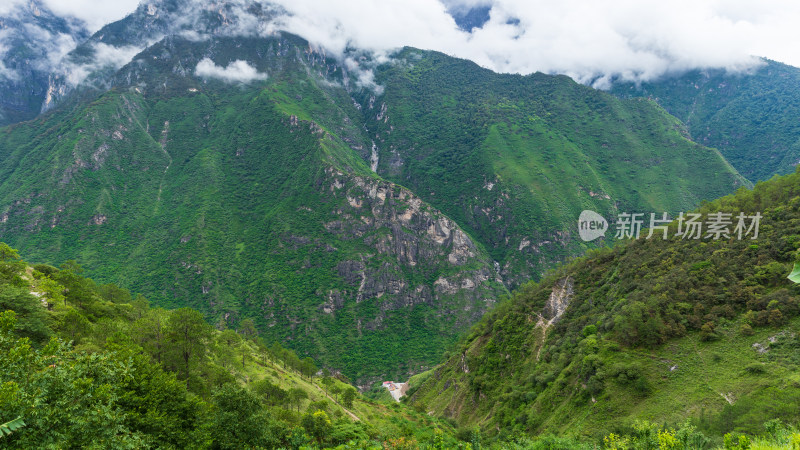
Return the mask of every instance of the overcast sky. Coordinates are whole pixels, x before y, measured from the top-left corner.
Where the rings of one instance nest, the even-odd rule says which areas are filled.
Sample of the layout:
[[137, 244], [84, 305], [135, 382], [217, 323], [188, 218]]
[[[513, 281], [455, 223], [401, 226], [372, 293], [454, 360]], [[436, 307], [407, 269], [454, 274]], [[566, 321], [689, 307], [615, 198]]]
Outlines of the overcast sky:
[[[339, 52], [347, 46], [383, 52], [406, 45], [436, 50], [468, 59], [496, 71], [528, 74], [537, 71], [568, 74], [583, 82], [610, 75], [634, 79], [646, 79], [666, 72], [696, 67], [743, 67], [750, 63], [749, 55], [763, 56], [800, 67], [800, 3], [795, 0], [548, 0], [276, 0], [294, 15], [280, 20], [280, 26], [334, 52]], [[93, 30], [124, 16], [136, 7], [138, 0], [43, 0], [55, 13], [72, 15], [85, 20]], [[449, 11], [476, 5], [491, 6], [489, 21], [471, 33], [459, 29]]]

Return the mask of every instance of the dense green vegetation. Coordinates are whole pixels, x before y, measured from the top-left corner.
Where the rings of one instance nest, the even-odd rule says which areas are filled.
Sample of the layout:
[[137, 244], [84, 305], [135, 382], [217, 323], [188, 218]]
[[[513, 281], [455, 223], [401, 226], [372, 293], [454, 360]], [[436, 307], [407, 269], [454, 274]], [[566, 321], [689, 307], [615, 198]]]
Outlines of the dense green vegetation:
[[[762, 422], [775, 418], [795, 426], [800, 418], [796, 405], [800, 399], [797, 352], [800, 333], [800, 287], [786, 279], [798, 257], [800, 242], [800, 173], [794, 173], [703, 205], [698, 212], [762, 213], [758, 238], [682, 239], [674, 236], [677, 224], [673, 222], [669, 239], [641, 239], [594, 252], [550, 273], [542, 282], [527, 284], [485, 317], [452, 353], [447, 362], [426, 377], [410, 396], [416, 408], [454, 418], [461, 426], [476, 426], [499, 435], [549, 432], [598, 441], [610, 431], [620, 435], [641, 419], [677, 428], [687, 420], [719, 446], [724, 433], [763, 433]], [[548, 326], [557, 299], [569, 301], [565, 313]]]
[[696, 70], [640, 84], [620, 83], [613, 86], [612, 93], [623, 97], [638, 96], [649, 97], [685, 123], [693, 139], [701, 144], [718, 149], [740, 173], [752, 181], [766, 180], [775, 174], [791, 173], [800, 159], [800, 91], [796, 88], [800, 82], [800, 69], [770, 60], [762, 60], [760, 65], [743, 72], [727, 71], [722, 69]]
[[[757, 240], [641, 240], [595, 251], [538, 279], [553, 264], [610, 242], [583, 243], [575, 237], [574, 222], [583, 208], [603, 213], [682, 211], [750, 184], [736, 169], [755, 181], [786, 170], [800, 158], [793, 107], [797, 70], [770, 62], [746, 77], [710, 71], [614, 92], [625, 100], [582, 86], [563, 76], [497, 74], [443, 54], [406, 48], [373, 69], [379, 88], [357, 83], [359, 69], [323, 55], [297, 36], [234, 37], [219, 31], [237, 20], [229, 4], [203, 14], [204, 41], [173, 35], [183, 2], [169, 0], [155, 16], [144, 8], [101, 31], [71, 54], [72, 62], [92, 62], [95, 42], [149, 46], [119, 72], [103, 67], [47, 114], [0, 129], [0, 238], [0, 278], [0, 445], [12, 448], [511, 448], [782, 448], [798, 446], [800, 288], [785, 279], [800, 245], [800, 175], [794, 174], [700, 206], [700, 212], [763, 213]], [[196, 75], [195, 66], [206, 57], [221, 67], [242, 59], [264, 76], [251, 83], [229, 83]], [[394, 403], [375, 380], [410, 376], [410, 405]], [[27, 85], [19, 106], [29, 114], [41, 93]], [[23, 263], [13, 246], [41, 265]], [[458, 336], [491, 310], [459, 343]], [[428, 371], [452, 345], [442, 366]], [[371, 390], [363, 397], [350, 382]], [[506, 288], [521, 286], [509, 300]]]
[[[261, 339], [251, 321], [246, 321], [236, 330], [211, 328], [197, 311], [185, 308], [170, 311], [149, 307], [147, 300], [111, 284], [102, 286], [81, 275], [81, 267], [71, 260], [58, 267], [41, 264], [32, 267], [20, 260], [16, 251], [0, 242], [0, 357], [0, 443], [5, 448], [298, 448], [377, 449], [580, 449], [601, 447], [611, 449], [693, 449], [706, 447], [713, 441], [694, 426], [684, 422], [675, 428], [642, 421], [615, 427], [592, 444], [572, 437], [557, 437], [551, 434], [531, 438], [524, 432], [505, 432], [502, 440], [486, 437], [479, 427], [454, 428], [448, 421], [441, 421], [397, 403], [378, 403], [362, 398], [343, 376], [317, 370], [314, 361]], [[720, 435], [720, 448], [792, 448], [800, 442], [800, 433], [775, 419], [749, 435], [737, 432]], [[771, 358], [796, 358], [793, 346], [770, 345]], [[431, 377], [430, 372], [411, 379], [414, 390]], [[773, 369], [749, 366], [744, 368], [752, 377]]]
[[381, 442], [406, 442], [426, 448], [441, 440], [450, 448], [459, 446], [449, 425], [397, 405], [376, 403], [362, 398], [343, 375], [318, 370], [314, 361], [260, 338], [251, 320], [242, 322], [238, 330], [212, 328], [195, 309], [182, 308], [171, 311], [149, 307], [147, 300], [111, 284], [100, 285], [81, 275], [81, 267], [69, 260], [58, 268], [41, 264], [32, 267], [20, 260], [15, 250], [0, 242], [0, 376], [0, 437], [3, 448], [299, 448], [316, 448], [343, 445], [347, 448], [381, 448]]

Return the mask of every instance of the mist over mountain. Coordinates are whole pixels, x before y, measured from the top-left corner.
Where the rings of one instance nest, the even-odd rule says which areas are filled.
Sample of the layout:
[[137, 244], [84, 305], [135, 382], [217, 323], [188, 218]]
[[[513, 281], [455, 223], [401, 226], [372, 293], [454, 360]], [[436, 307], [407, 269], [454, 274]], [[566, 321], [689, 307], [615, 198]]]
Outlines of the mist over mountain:
[[43, 103], [53, 94], [49, 90], [53, 69], [65, 55], [71, 51], [82, 41], [88, 37], [88, 32], [79, 21], [56, 16], [41, 3], [36, 0], [31, 2], [6, 5], [0, 13], [0, 93], [0, 125], [31, 119], [41, 112]]

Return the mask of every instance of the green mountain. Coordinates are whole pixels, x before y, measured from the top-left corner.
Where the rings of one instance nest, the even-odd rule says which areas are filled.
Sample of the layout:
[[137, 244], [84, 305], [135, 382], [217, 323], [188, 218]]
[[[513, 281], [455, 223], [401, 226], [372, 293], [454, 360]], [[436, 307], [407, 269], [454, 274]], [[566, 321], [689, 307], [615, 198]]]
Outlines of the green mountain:
[[393, 63], [378, 68], [375, 80], [386, 88], [382, 96], [368, 99], [367, 125], [375, 137], [378, 174], [409, 187], [429, 203], [446, 213], [480, 241], [500, 265], [503, 278], [510, 288], [538, 277], [556, 261], [580, 254], [587, 248], [575, 235], [573, 225], [582, 210], [589, 209], [611, 216], [621, 212], [677, 212], [695, 207], [701, 200], [716, 198], [747, 184], [716, 152], [687, 141], [685, 126], [649, 100], [623, 100], [579, 84], [567, 77], [536, 74], [525, 76], [496, 74], [469, 61], [455, 59], [441, 54], [408, 49], [397, 54]]
[[647, 97], [656, 101], [673, 115], [685, 123], [693, 139], [706, 146], [718, 149], [742, 175], [754, 182], [767, 179], [776, 174], [791, 173], [800, 160], [800, 89], [800, 69], [773, 61], [763, 59], [760, 65], [744, 72], [731, 72], [721, 69], [695, 70], [676, 76], [669, 76], [639, 85], [620, 83], [613, 86], [612, 93], [622, 97]]
[[[800, 247], [800, 172], [765, 182], [704, 205], [697, 212], [707, 221], [720, 212], [731, 215], [730, 238], [683, 239], [676, 236], [678, 223], [672, 223], [668, 239], [641, 239], [591, 253], [548, 274], [541, 282], [525, 285], [477, 324], [440, 367], [414, 379], [410, 401], [419, 410], [454, 419], [461, 426], [476, 426], [501, 436], [516, 433], [542, 434], [549, 432], [599, 442], [606, 432], [635, 435], [644, 421], [676, 428], [689, 421], [699, 430], [717, 436], [732, 432], [763, 433], [762, 423], [775, 418], [789, 424], [798, 422], [797, 403], [800, 399], [797, 350], [800, 345], [800, 287], [787, 279]], [[757, 239], [754, 228], [740, 237], [736, 228], [740, 211], [748, 217], [761, 213]]]
[[[270, 5], [203, 7], [167, 0], [141, 6], [131, 16], [101, 29], [64, 59], [85, 76], [82, 84], [53, 99], [50, 110], [36, 119], [0, 129], [0, 237], [36, 260], [53, 263], [76, 258], [99, 282], [111, 282], [145, 295], [161, 307], [196, 307], [213, 323], [234, 325], [249, 317], [265, 336], [346, 374], [364, 388], [383, 378], [403, 377], [432, 367], [446, 348], [512, 287], [539, 275], [556, 262], [601, 244], [582, 244], [571, 226], [584, 208], [610, 216], [619, 212], [680, 211], [748, 184], [717, 152], [690, 141], [682, 124], [650, 100], [622, 100], [575, 83], [565, 77], [500, 75], [439, 53], [405, 49], [382, 65], [354, 53], [346, 65], [291, 34], [243, 34], [241, 26], [272, 17]], [[140, 47], [145, 48], [119, 69], [120, 56]]]
[[[131, 77], [133, 86], [107, 91], [91, 101], [56, 111], [2, 132], [2, 237], [40, 260], [54, 262], [75, 258], [95, 269], [91, 275], [145, 293], [163, 307], [193, 306], [207, 313], [213, 320], [232, 324], [251, 316], [260, 329], [356, 379], [414, 372], [434, 361], [460, 330], [474, 322], [505, 291], [486, 252], [452, 221], [405, 188], [382, 180], [373, 173], [343, 139], [363, 139], [356, 125], [346, 126], [346, 119], [355, 109], [343, 89], [331, 90], [305, 73], [312, 65], [302, 59], [277, 55], [280, 46], [299, 53], [298, 40], [279, 38], [248, 42], [244, 52], [272, 54], [260, 62], [259, 71], [269, 71], [269, 83], [248, 87], [172, 74], [171, 65], [192, 54], [206, 52], [211, 44], [169, 39], [141, 54], [120, 77]], [[234, 50], [244, 41], [221, 38], [212, 44], [229, 58], [245, 57]], [[154, 55], [167, 61], [142, 68], [138, 64]], [[164, 94], [160, 76], [172, 88]], [[164, 58], [166, 51], [179, 56]]]

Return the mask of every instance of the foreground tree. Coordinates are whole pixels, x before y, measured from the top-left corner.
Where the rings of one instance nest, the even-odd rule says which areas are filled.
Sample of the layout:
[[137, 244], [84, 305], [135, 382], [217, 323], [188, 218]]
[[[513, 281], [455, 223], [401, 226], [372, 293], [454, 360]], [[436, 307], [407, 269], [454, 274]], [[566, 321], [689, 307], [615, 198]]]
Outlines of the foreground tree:
[[175, 368], [184, 378], [189, 378], [193, 362], [205, 353], [208, 342], [212, 334], [212, 328], [205, 321], [201, 313], [189, 308], [181, 308], [171, 312], [167, 322], [165, 335], [172, 351], [171, 367]]

